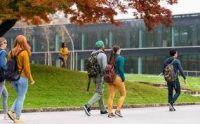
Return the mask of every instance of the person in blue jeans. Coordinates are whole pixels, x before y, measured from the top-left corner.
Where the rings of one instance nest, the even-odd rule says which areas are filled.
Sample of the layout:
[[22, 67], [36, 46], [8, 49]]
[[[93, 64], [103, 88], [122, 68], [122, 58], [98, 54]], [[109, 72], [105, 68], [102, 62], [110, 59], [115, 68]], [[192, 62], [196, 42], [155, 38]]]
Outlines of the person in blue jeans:
[[28, 79], [32, 85], [33, 84], [35, 83], [35, 82], [32, 77], [31, 72], [30, 65], [30, 61], [29, 59], [31, 55], [31, 49], [27, 41], [26, 37], [22, 35], [18, 35], [16, 38], [15, 42], [14, 47], [12, 50], [12, 54], [11, 51], [8, 55], [8, 60], [11, 59], [11, 56], [16, 56], [17, 60], [18, 71], [21, 72], [20, 75], [20, 79], [16, 81], [13, 81], [12, 84], [17, 93], [17, 97], [14, 102], [12, 106], [10, 111], [8, 111], [8, 115], [10, 119], [14, 121], [15, 123], [22, 122], [23, 122], [21, 118], [21, 114], [23, 107], [23, 105], [28, 88]]
[[[168, 99], [169, 107], [169, 111], [175, 111], [176, 109], [174, 108], [174, 104], [180, 95], [181, 93], [181, 89], [180, 82], [178, 76], [179, 71], [184, 80], [184, 83], [187, 83], [186, 76], [184, 75], [183, 68], [182, 68], [180, 60], [177, 59], [178, 55], [178, 51], [176, 50], [171, 50], [169, 53], [171, 57], [167, 58], [164, 63], [163, 67], [162, 71], [163, 69], [163, 73], [164, 73], [164, 69], [168, 64], [172, 64], [173, 65], [175, 74], [177, 75], [175, 81], [171, 82], [167, 82], [168, 90]], [[173, 96], [173, 90], [175, 90], [175, 94]]]
[[[7, 42], [5, 38], [4, 37], [0, 37], [0, 69], [3, 73], [7, 68], [6, 64], [7, 60], [6, 58], [7, 54], [5, 49], [7, 48]], [[0, 82], [0, 96], [2, 96], [2, 100], [3, 110], [4, 118], [5, 120], [7, 116], [6, 116], [8, 111], [7, 106], [8, 93], [6, 88], [5, 85], [5, 80], [4, 80]]]

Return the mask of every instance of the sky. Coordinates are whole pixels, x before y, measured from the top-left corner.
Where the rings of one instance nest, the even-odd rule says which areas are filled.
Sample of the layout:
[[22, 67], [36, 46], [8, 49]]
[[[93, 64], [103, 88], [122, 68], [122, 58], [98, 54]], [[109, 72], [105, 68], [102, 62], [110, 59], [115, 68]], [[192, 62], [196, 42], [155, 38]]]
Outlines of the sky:
[[[196, 13], [200, 13], [200, 5], [198, 3], [199, 0], [178, 0], [178, 3], [173, 5], [174, 6], [170, 6], [166, 4], [162, 4], [165, 6], [171, 10], [172, 10], [172, 14], [174, 15], [179, 14], [183, 14]], [[131, 18], [132, 13], [127, 13], [129, 14], [119, 14], [116, 18], [116, 19]]]

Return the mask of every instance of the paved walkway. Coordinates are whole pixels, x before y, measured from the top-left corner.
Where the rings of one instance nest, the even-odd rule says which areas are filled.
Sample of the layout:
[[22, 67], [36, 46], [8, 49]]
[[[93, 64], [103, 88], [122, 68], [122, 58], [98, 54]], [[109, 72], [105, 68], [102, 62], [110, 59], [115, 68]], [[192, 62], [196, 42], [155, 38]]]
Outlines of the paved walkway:
[[[93, 110], [92, 112], [92, 116], [89, 117], [85, 115], [84, 111], [53, 112], [31, 113], [24, 113], [23, 112], [22, 117], [26, 121], [22, 124], [200, 124], [200, 105], [195, 105], [191, 106], [178, 106], [176, 107], [177, 111], [175, 112], [169, 112], [167, 107], [158, 107], [144, 108], [124, 109], [122, 112], [124, 116], [123, 118], [115, 117], [117, 118], [109, 118], [105, 115], [100, 115], [98, 110]], [[12, 124], [14, 123], [10, 120], [2, 120], [2, 113], [0, 116], [0, 124]]]

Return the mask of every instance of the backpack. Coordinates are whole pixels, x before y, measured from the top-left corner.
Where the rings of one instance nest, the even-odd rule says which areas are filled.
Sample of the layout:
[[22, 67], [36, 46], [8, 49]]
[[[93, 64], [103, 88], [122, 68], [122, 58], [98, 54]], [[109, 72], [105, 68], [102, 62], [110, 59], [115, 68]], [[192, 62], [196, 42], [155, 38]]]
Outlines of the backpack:
[[97, 52], [90, 55], [91, 56], [87, 58], [85, 64], [86, 62], [86, 70], [88, 74], [88, 77], [93, 78], [97, 77], [100, 73], [101, 75], [101, 69], [99, 63], [98, 65], [97, 56], [99, 53], [105, 53], [102, 51], [98, 52]]
[[116, 74], [114, 70], [114, 66], [110, 64], [107, 64], [107, 65], [104, 71], [104, 80], [108, 83], [114, 83], [114, 82], [116, 78]]
[[17, 58], [17, 56], [23, 51], [25, 50], [18, 51], [20, 52], [15, 56], [14, 57], [11, 49], [11, 59], [7, 61], [7, 70], [5, 72], [5, 79], [9, 81], [15, 81], [19, 80], [21, 73], [23, 69], [23, 66], [20, 72], [18, 69]]
[[[0, 69], [0, 82], [3, 82], [5, 80], [4, 71], [1, 66]], [[2, 52], [6, 50], [0, 50], [0, 57], [2, 53]]]
[[176, 76], [177, 78], [175, 71], [174, 73], [174, 68], [173, 63], [174, 63], [176, 59], [173, 60], [173, 61], [164, 68], [164, 75], [163, 73], [164, 77], [164, 80], [165, 78], [166, 82], [172, 82], [176, 80]]

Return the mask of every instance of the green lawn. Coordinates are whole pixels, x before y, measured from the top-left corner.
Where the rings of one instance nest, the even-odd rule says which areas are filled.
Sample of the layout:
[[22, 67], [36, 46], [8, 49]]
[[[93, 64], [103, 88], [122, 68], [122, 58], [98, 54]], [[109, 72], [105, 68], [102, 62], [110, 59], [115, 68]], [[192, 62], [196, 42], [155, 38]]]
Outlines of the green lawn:
[[[163, 76], [151, 75], [144, 75], [130, 74], [126, 74], [126, 79], [130, 81], [134, 81], [138, 82], [141, 81], [148, 82], [156, 84], [166, 84], [164, 79]], [[185, 85], [183, 82], [183, 78], [180, 76], [179, 78], [182, 86], [185, 88], [190, 89], [194, 91], [200, 91], [200, 77], [187, 77], [188, 82], [189, 83]]]
[[[36, 84], [34, 85], [29, 85], [28, 94], [27, 94], [24, 106], [26, 108], [32, 108], [53, 107], [76, 106], [81, 106], [85, 104], [93, 94], [94, 90], [94, 84], [91, 85], [90, 92], [86, 92], [87, 82], [87, 74], [74, 71], [70, 71], [63, 69], [52, 67], [40, 65], [32, 65], [33, 76], [35, 80]], [[154, 87], [134, 82], [126, 82], [127, 94], [126, 101], [125, 99], [125, 104], [143, 104], [162, 103], [166, 103], [167, 99], [167, 92], [165, 89], [161, 89]], [[181, 95], [181, 96], [178, 102], [200, 102], [200, 98], [194, 97], [187, 95]], [[11, 85], [7, 83], [7, 87], [9, 92], [9, 105], [10, 107], [16, 95], [16, 94]], [[107, 85], [106, 83], [104, 92], [105, 94], [105, 103], [107, 103], [107, 96], [108, 94]], [[117, 99], [119, 95], [117, 92]], [[116, 105], [116, 100], [115, 103]]]

